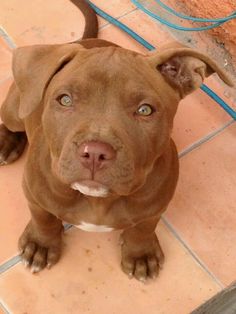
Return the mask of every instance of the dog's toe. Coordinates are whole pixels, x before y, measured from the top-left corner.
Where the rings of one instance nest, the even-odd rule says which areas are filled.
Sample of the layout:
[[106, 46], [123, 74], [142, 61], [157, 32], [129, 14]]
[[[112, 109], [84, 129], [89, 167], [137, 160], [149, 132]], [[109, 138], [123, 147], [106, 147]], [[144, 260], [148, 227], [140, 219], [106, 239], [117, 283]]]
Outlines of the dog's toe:
[[159, 272], [159, 263], [156, 257], [154, 256], [149, 256], [151, 257], [136, 258], [125, 260], [127, 259], [123, 259], [121, 264], [123, 271], [127, 274], [129, 278], [135, 277], [138, 280], [142, 282], [146, 282], [148, 278], [152, 279], [156, 278]]
[[154, 256], [150, 256], [152, 257], [148, 257], [147, 260], [148, 272], [148, 276], [153, 279], [156, 278], [159, 272], [160, 265], [159, 267], [160, 262], [158, 262], [157, 258]]
[[36, 273], [40, 271], [46, 267], [47, 263], [47, 249], [42, 247], [38, 247], [37, 250], [34, 255], [33, 258], [31, 266], [31, 271], [32, 273]]
[[134, 277], [138, 280], [142, 282], [145, 282], [147, 280], [148, 272], [146, 261], [143, 259], [139, 259], [137, 260], [136, 261], [135, 266]]
[[47, 268], [51, 268], [53, 265], [57, 263], [60, 257], [61, 253], [61, 249], [58, 247], [51, 247], [48, 249], [47, 256]]
[[59, 260], [60, 256], [60, 248], [54, 247], [47, 248], [39, 246], [39, 245], [33, 242], [28, 242], [30, 243], [26, 243], [21, 255], [22, 263], [25, 267], [30, 269], [31, 273], [37, 273], [44, 269], [45, 267], [49, 268], [52, 266]]
[[122, 259], [121, 264], [122, 270], [123, 270], [125, 274], [127, 274], [129, 278], [132, 278], [134, 274], [135, 264], [134, 265], [134, 260], [132, 259], [125, 258], [127, 259]]
[[122, 256], [121, 263], [122, 269], [129, 277], [133, 277], [141, 282], [145, 282], [150, 279], [155, 279], [158, 275], [164, 261], [164, 255], [160, 246], [158, 240], [155, 235], [152, 242], [151, 241], [152, 246], [147, 243], [143, 246], [130, 246], [125, 242], [123, 243], [122, 248]]
[[0, 166], [2, 166], [11, 163], [17, 159], [23, 152], [27, 142], [27, 138], [25, 133], [23, 132], [12, 132], [5, 127], [5, 125], [1, 124], [0, 127]]
[[7, 163], [6, 159], [5, 159], [4, 155], [0, 154], [0, 166], [6, 165]]
[[21, 257], [23, 265], [26, 267], [30, 266], [32, 262], [33, 258], [35, 252], [37, 247], [36, 248], [36, 244], [33, 242], [28, 242], [25, 246], [23, 250], [22, 251]]

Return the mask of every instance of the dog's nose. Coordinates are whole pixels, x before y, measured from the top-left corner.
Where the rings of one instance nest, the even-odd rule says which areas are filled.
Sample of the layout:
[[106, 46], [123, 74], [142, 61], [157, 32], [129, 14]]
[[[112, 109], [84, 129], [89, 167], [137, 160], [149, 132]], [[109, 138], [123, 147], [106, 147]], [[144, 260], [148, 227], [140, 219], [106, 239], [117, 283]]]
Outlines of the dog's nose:
[[91, 142], [86, 142], [81, 144], [79, 147], [79, 157], [81, 162], [84, 167], [89, 169], [94, 173], [98, 170], [107, 166], [114, 160], [116, 156], [116, 152], [115, 151], [111, 145], [107, 143], [96, 141], [89, 141]]

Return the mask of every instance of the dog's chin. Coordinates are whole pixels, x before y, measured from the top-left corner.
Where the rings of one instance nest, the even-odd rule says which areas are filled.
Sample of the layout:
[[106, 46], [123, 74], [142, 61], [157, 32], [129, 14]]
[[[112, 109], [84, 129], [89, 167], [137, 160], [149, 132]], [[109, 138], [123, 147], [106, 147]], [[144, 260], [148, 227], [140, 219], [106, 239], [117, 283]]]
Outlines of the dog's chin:
[[71, 188], [78, 191], [83, 194], [87, 196], [98, 197], [102, 197], [104, 198], [109, 196], [110, 195], [110, 191], [109, 188], [102, 184], [98, 182], [91, 180], [83, 180], [81, 181], [75, 182], [71, 184]]

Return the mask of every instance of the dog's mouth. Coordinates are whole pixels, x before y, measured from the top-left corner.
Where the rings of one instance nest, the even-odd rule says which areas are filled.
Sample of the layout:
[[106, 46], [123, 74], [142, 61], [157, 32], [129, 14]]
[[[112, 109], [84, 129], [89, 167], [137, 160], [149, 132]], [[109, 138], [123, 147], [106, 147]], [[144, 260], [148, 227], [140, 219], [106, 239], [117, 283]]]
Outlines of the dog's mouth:
[[109, 188], [106, 186], [96, 181], [92, 180], [84, 180], [76, 182], [75, 182], [71, 184], [71, 188], [78, 191], [83, 194], [88, 196], [97, 197], [107, 197], [110, 193]]

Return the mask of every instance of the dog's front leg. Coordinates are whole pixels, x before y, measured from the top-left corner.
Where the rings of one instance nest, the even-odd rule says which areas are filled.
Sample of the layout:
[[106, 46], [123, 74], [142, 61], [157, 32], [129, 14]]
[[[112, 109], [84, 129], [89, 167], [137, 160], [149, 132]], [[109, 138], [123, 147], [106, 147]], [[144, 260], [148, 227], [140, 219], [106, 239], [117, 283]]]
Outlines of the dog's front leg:
[[148, 277], [150, 278], [154, 278], [158, 275], [159, 269], [162, 264], [164, 260], [164, 256], [155, 232], [156, 226], [160, 218], [152, 218], [125, 230], [121, 235], [122, 241], [122, 247], [121, 251], [122, 255], [121, 265], [124, 272], [130, 277], [134, 277], [141, 281], [146, 281]]
[[18, 243], [21, 255], [22, 261], [26, 267], [30, 267], [32, 274], [40, 271], [46, 267], [50, 268], [53, 265], [59, 260], [61, 252], [61, 240], [63, 227], [62, 222], [53, 215], [34, 204], [29, 205], [31, 212], [31, 219], [20, 238]]

